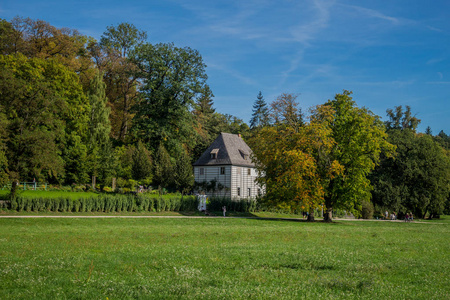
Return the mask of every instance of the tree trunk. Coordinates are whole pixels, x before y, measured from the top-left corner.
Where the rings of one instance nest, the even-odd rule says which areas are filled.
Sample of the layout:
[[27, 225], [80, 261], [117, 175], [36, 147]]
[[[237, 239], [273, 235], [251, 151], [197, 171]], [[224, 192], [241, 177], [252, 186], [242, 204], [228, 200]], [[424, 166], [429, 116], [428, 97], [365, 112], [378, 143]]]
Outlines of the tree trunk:
[[327, 222], [332, 222], [332, 207], [327, 207], [326, 213], [325, 213], [324, 217], [324, 221]]
[[307, 222], [313, 222], [315, 221], [314, 216], [314, 210], [312, 209], [310, 209], [307, 220]]

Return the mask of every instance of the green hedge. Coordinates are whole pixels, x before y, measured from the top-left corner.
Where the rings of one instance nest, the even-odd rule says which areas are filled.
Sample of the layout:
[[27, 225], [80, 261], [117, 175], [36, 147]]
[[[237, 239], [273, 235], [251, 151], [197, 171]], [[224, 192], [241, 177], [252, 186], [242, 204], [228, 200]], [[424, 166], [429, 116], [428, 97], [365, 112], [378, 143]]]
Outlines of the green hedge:
[[221, 211], [223, 206], [226, 206], [227, 211], [240, 212], [253, 212], [258, 210], [258, 202], [254, 199], [245, 199], [233, 200], [229, 198], [221, 197], [210, 197], [207, 201], [207, 210], [212, 211]]
[[148, 211], [152, 212], [171, 211], [193, 211], [197, 209], [198, 205], [198, 199], [194, 196], [189, 196], [175, 195], [171, 197], [140, 194], [138, 195], [109, 195], [105, 194], [97, 197], [90, 197], [75, 199], [61, 197], [57, 198], [31, 197], [17, 197], [11, 200], [10, 208], [17, 211], [40, 212], [44, 211], [59, 212], [144, 212]]
[[[169, 195], [140, 194], [136, 195], [103, 194], [93, 197], [86, 197], [77, 199], [66, 197], [51, 198], [39, 197], [23, 197], [19, 196], [11, 200], [10, 205], [10, 209], [18, 211], [39, 212], [47, 211], [54, 212], [151, 212], [174, 211], [196, 211], [198, 208], [198, 201], [197, 196]], [[227, 206], [227, 211], [242, 212], [255, 212], [258, 208], [257, 200], [251, 199], [230, 200], [230, 198], [212, 197], [207, 200], [207, 209], [210, 211], [221, 211], [223, 206]]]

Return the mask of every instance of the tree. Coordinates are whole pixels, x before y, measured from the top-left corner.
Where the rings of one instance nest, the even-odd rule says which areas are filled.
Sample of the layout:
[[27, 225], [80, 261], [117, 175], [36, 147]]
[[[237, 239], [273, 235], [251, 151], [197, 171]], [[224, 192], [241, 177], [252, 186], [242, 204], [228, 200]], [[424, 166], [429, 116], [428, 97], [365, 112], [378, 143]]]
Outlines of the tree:
[[138, 30], [133, 24], [125, 23], [121, 23], [116, 26], [108, 26], [101, 38], [99, 43], [93, 42], [89, 45], [89, 49], [100, 71], [104, 72], [104, 79], [107, 86], [107, 96], [112, 109], [111, 114], [112, 136], [123, 143], [128, 135], [133, 115], [131, 110], [138, 96], [137, 89], [138, 81], [136, 65], [129, 59], [129, 53], [144, 42], [147, 38], [146, 32]]
[[183, 149], [178, 156], [175, 164], [174, 173], [174, 183], [177, 190], [182, 192], [183, 194], [191, 190], [194, 184], [194, 178], [192, 166], [187, 152]]
[[200, 156], [203, 151], [210, 145], [216, 136], [216, 132], [214, 131], [215, 111], [213, 107], [213, 98], [214, 96], [209, 86], [205, 86], [205, 92], [201, 96], [197, 98], [194, 107], [193, 114], [195, 123], [194, 127], [197, 134], [199, 138], [197, 143], [191, 155], [196, 158]]
[[402, 106], [397, 106], [393, 109], [389, 109], [386, 111], [389, 118], [385, 123], [387, 130], [394, 129], [409, 129], [415, 132], [421, 120], [412, 115], [410, 106], [406, 106], [406, 111], [403, 111]]
[[214, 140], [221, 132], [225, 132], [235, 134], [242, 134], [243, 138], [247, 137], [249, 131], [249, 127], [243, 120], [232, 115], [228, 114], [215, 113], [213, 119], [212, 123], [213, 123], [211, 131]]
[[146, 148], [144, 144], [140, 141], [138, 141], [137, 145], [134, 150], [132, 157], [132, 168], [131, 168], [133, 179], [137, 180], [141, 180], [150, 178], [152, 174], [152, 162], [151, 158], [150, 153]]
[[111, 127], [109, 119], [110, 113], [110, 109], [107, 105], [107, 100], [105, 91], [106, 87], [101, 73], [98, 71], [91, 81], [87, 95], [90, 105], [89, 121], [87, 147], [88, 156], [89, 172], [92, 176], [101, 177], [100, 180], [104, 180], [111, 172], [111, 150], [110, 135]]
[[4, 186], [9, 180], [8, 167], [8, 163], [6, 153], [6, 143], [7, 133], [8, 121], [6, 116], [3, 112], [4, 110], [0, 104], [0, 186]]
[[446, 134], [443, 130], [441, 130], [438, 135], [433, 138], [440, 146], [447, 150], [450, 150], [450, 136]]
[[144, 42], [147, 38], [147, 32], [138, 30], [133, 24], [127, 23], [121, 23], [116, 26], [108, 26], [106, 31], [103, 34], [101, 38], [100, 43], [103, 47], [116, 50], [119, 53], [120, 57], [127, 57], [130, 51], [132, 51], [135, 47]]
[[330, 154], [330, 160], [339, 162], [343, 167], [343, 172], [331, 180], [327, 189], [325, 196], [325, 205], [328, 211], [323, 218], [327, 221], [331, 221], [333, 208], [340, 208], [358, 214], [361, 209], [361, 203], [365, 200], [370, 200], [371, 194], [370, 195], [371, 187], [368, 175], [380, 161], [380, 155], [383, 151], [388, 156], [392, 155], [394, 148], [391, 144], [387, 142], [387, 135], [384, 127], [378, 116], [364, 108], [358, 108], [350, 96], [351, 92], [344, 90], [343, 94], [337, 94], [333, 100], [329, 100], [326, 104], [332, 108], [334, 112], [334, 119], [331, 126], [332, 130], [332, 134], [335, 144]]
[[169, 154], [162, 143], [159, 146], [157, 151], [155, 155], [154, 166], [154, 175], [153, 180], [154, 184], [164, 188], [168, 188], [172, 187], [173, 183], [173, 170], [174, 168], [170, 158]]
[[253, 106], [253, 110], [252, 117], [250, 121], [250, 127], [251, 129], [258, 128], [269, 125], [269, 110], [262, 94], [261, 91], [260, 91], [255, 102]]
[[284, 124], [290, 127], [297, 131], [303, 124], [303, 116], [300, 106], [298, 108], [297, 95], [284, 93], [271, 103], [271, 111], [270, 115], [272, 119], [275, 124]]
[[[13, 179], [25, 178], [29, 180], [36, 177], [40, 180], [61, 181], [64, 176], [64, 165], [77, 155], [82, 147], [73, 148], [68, 146], [75, 145], [77, 140], [83, 141], [87, 131], [87, 113], [89, 106], [81, 85], [76, 74], [60, 64], [50, 59], [45, 60], [37, 58], [28, 59], [20, 54], [4, 56], [0, 55], [0, 104], [4, 109], [4, 113], [8, 117], [7, 136], [7, 147], [8, 167]], [[69, 152], [74, 149], [74, 153]]]
[[[285, 124], [278, 122], [274, 126], [264, 127], [260, 130], [258, 136], [251, 139], [250, 144], [253, 150], [253, 160], [260, 174], [265, 174], [257, 179], [266, 189], [266, 194], [263, 200], [264, 204], [292, 211], [311, 211], [323, 203], [326, 190], [331, 179], [342, 173], [342, 166], [336, 161], [331, 159], [330, 153], [334, 145], [331, 126], [333, 119], [333, 110], [326, 106], [318, 106], [311, 112], [310, 122], [300, 127], [292, 123]], [[281, 115], [289, 112], [278, 110]]]
[[92, 67], [93, 64], [90, 56], [85, 46], [89, 39], [85, 36], [81, 35], [77, 30], [66, 28], [57, 28], [45, 21], [39, 19], [35, 20], [30, 18], [14, 17], [9, 24], [3, 21], [0, 30], [2, 34], [3, 54], [14, 54], [21, 53], [30, 58], [52, 59], [62, 64], [69, 69], [77, 73], [80, 81], [84, 87], [88, 86], [90, 80], [94, 74]]
[[[402, 127], [391, 128], [388, 132], [389, 142], [397, 147], [395, 158], [383, 157], [382, 162], [370, 177], [374, 186], [373, 197], [374, 203], [380, 208], [386, 208], [397, 212], [401, 215], [411, 212], [421, 219], [427, 214], [438, 215], [442, 213], [450, 191], [450, 158], [435, 140], [429, 134], [418, 134], [414, 132], [415, 127], [407, 128]], [[389, 122], [393, 122], [392, 117], [388, 110]], [[404, 119], [404, 115], [399, 116]]]
[[189, 151], [193, 149], [198, 139], [193, 116], [191, 112], [194, 107], [196, 100], [206, 95], [209, 91], [206, 82], [205, 66], [201, 56], [197, 51], [187, 47], [183, 48], [176, 47], [172, 44], [144, 44], [134, 50], [130, 56], [139, 69], [139, 77], [143, 79], [140, 89], [142, 96], [134, 107], [135, 114], [134, 121], [134, 132], [138, 138], [150, 145], [153, 151], [157, 149], [160, 143], [164, 143], [165, 148], [171, 153], [176, 153], [176, 149], [181, 149], [182, 145], [187, 146]]

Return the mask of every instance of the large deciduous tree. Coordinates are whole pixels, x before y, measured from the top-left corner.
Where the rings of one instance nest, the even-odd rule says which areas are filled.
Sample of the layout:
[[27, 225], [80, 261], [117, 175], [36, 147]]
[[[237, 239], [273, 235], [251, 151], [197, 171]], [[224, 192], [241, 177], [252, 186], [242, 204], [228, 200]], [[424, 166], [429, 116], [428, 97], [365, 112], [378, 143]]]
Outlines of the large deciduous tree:
[[296, 100], [298, 96], [293, 94], [282, 93], [276, 100], [271, 103], [270, 115], [274, 124], [284, 124], [294, 129], [294, 130], [298, 130], [303, 124], [303, 114], [300, 107], [298, 102]]
[[[336, 161], [331, 159], [331, 154], [334, 144], [331, 127], [333, 119], [333, 110], [326, 106], [319, 106], [312, 110], [309, 122], [300, 127], [295, 123], [288, 122], [284, 123], [278, 122], [273, 126], [261, 128], [258, 135], [250, 140], [254, 155], [253, 159], [259, 172], [262, 176], [258, 178], [259, 183], [266, 188], [266, 194], [262, 201], [267, 205], [293, 211], [310, 211], [322, 204], [330, 180], [342, 173], [342, 166]], [[291, 110], [286, 111], [279, 109], [279, 114], [289, 114]], [[313, 216], [311, 213], [311, 221]]]
[[372, 188], [368, 177], [369, 173], [373, 170], [380, 160], [380, 154], [383, 152], [390, 156], [394, 149], [391, 144], [387, 142], [387, 135], [383, 124], [378, 117], [368, 110], [364, 108], [357, 107], [351, 96], [351, 92], [344, 90], [343, 94], [337, 94], [333, 100], [329, 100], [325, 105], [330, 106], [334, 112], [334, 119], [332, 125], [332, 135], [335, 145], [330, 153], [331, 159], [339, 162], [343, 167], [343, 172], [331, 180], [327, 189], [325, 196], [325, 205], [328, 211], [323, 218], [327, 221], [332, 221], [332, 208], [338, 208], [357, 213], [361, 210], [362, 201], [369, 200], [371, 196], [370, 192]]
[[89, 84], [90, 80], [94, 74], [92, 67], [93, 63], [89, 54], [86, 48], [86, 44], [90, 38], [82, 35], [76, 30], [68, 28], [57, 28], [45, 21], [39, 19], [35, 20], [29, 18], [15, 17], [9, 22], [2, 20], [0, 25], [0, 29], [2, 45], [0, 48], [3, 55], [21, 53], [29, 58], [52, 59], [62, 64], [71, 70], [77, 73], [80, 81], [86, 89]]
[[[374, 186], [373, 197], [374, 203], [380, 208], [392, 210], [401, 215], [411, 212], [419, 218], [425, 217], [426, 214], [435, 215], [442, 214], [450, 191], [450, 158], [434, 139], [431, 135], [423, 134], [416, 134], [415, 130], [420, 120], [408, 121], [411, 115], [409, 107], [405, 113], [400, 107], [396, 107], [396, 114], [391, 114], [392, 110], [387, 111], [389, 119], [387, 123], [390, 129], [388, 130], [389, 142], [397, 147], [395, 158], [384, 157], [380, 165], [370, 177]], [[407, 122], [401, 122], [397, 120], [404, 120]]]
[[[60, 64], [51, 59], [27, 58], [21, 54], [0, 56], [0, 104], [3, 108], [8, 121], [7, 132], [7, 147], [8, 167], [13, 179], [31, 179], [35, 177], [42, 180], [61, 181], [64, 176], [64, 166], [68, 166], [73, 158], [86, 156], [81, 142], [86, 137], [87, 131], [89, 105], [76, 74]], [[82, 176], [82, 170], [74, 170], [74, 177]]]
[[350, 96], [351, 92], [345, 91], [328, 102], [312, 111], [309, 123], [304, 124], [300, 117], [292, 98], [287, 95], [282, 95], [272, 104], [272, 108], [276, 108], [274, 126], [262, 129], [259, 137], [252, 142], [256, 165], [262, 175], [259, 179], [261, 183], [265, 184], [267, 193], [266, 199], [270, 205], [280, 205], [295, 208], [309, 209], [316, 207], [320, 203], [325, 203], [327, 210], [324, 219], [331, 222], [333, 208], [340, 208], [357, 213], [360, 209], [362, 200], [369, 200], [371, 187], [367, 176], [379, 161], [380, 153], [384, 150], [389, 154], [393, 147], [386, 140], [387, 136], [381, 121], [369, 111], [363, 108], [358, 108]]
[[136, 65], [129, 59], [129, 54], [138, 46], [144, 42], [147, 38], [146, 32], [138, 30], [133, 24], [125, 23], [121, 23], [116, 26], [108, 26], [101, 38], [99, 43], [94, 42], [90, 43], [89, 48], [91, 54], [98, 68], [104, 75], [104, 80], [107, 86], [106, 95], [112, 108], [111, 115], [112, 137], [123, 143], [128, 136], [133, 116], [131, 109], [136, 102], [138, 95], [137, 89], [138, 81]]
[[142, 78], [141, 96], [135, 107], [134, 129], [136, 136], [152, 147], [155, 152], [160, 143], [164, 143], [166, 149], [173, 154], [184, 145], [190, 146], [189, 152], [195, 145], [198, 137], [196, 132], [192, 111], [196, 100], [204, 96], [209, 90], [206, 84], [205, 66], [199, 52], [188, 47], [182, 48], [176, 47], [172, 44], [145, 44], [133, 50], [132, 59], [139, 69], [139, 77]]

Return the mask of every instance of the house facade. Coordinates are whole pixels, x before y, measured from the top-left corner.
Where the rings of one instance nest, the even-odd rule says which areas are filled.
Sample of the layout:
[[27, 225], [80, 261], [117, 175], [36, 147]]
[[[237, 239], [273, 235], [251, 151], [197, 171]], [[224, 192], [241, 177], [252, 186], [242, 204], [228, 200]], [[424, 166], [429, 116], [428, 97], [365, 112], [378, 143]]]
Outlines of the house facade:
[[205, 194], [209, 196], [229, 197], [233, 199], [250, 198], [254, 198], [264, 191], [256, 182], [257, 174], [255, 167], [250, 158], [252, 151], [238, 134], [221, 133], [216, 139], [193, 165], [196, 185], [196, 192]]

